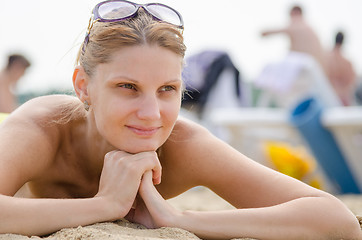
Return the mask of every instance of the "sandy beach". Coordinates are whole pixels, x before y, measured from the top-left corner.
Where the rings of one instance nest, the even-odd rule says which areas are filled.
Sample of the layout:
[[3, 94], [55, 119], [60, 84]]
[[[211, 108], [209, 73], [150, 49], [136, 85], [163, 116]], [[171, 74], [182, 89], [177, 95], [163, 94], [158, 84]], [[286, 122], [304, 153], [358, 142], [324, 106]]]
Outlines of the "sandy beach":
[[[82, 239], [99, 240], [127, 239], [144, 240], [151, 240], [168, 239], [173, 240], [200, 239], [195, 235], [182, 229], [172, 228], [147, 229], [140, 225], [131, 223], [125, 220], [118, 220], [120, 221], [113, 222], [99, 223], [87, 226], [74, 228], [66, 228], [50, 235], [41, 237], [37, 236], [28, 237], [26, 236], [11, 234], [0, 234], [0, 240], [7, 239], [17, 240], [30, 239], [45, 239], [49, 240], [54, 239], [78, 240]], [[208, 189], [202, 187], [198, 187], [190, 190], [175, 198], [168, 200], [172, 205], [179, 209], [184, 210], [186, 209], [202, 211], [209, 210], [215, 210], [232, 209], [233, 207]], [[362, 195], [344, 195], [339, 197], [351, 210], [356, 216], [362, 216]], [[362, 218], [358, 217], [362, 224]], [[248, 238], [239, 238], [242, 239], [250, 239]]]

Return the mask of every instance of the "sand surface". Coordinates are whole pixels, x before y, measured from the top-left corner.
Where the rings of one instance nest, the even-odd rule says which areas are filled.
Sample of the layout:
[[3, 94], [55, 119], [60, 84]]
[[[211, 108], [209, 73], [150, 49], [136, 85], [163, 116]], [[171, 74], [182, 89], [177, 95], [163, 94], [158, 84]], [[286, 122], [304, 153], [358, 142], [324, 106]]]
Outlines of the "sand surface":
[[[182, 229], [172, 228], [147, 229], [140, 225], [131, 223], [125, 220], [120, 220], [115, 222], [99, 223], [83, 227], [71, 228], [66, 228], [48, 236], [42, 237], [35, 236], [29, 237], [11, 234], [0, 234], [0, 240], [5, 239], [19, 240], [28, 239], [40, 239], [44, 240], [57, 239], [82, 240], [83, 239], [100, 240], [127, 239], [142, 240], [153, 240], [168, 239], [172, 240], [201, 239], [189, 232]], [[191, 190], [169, 201], [174, 206], [182, 210], [186, 209], [203, 211], [208, 210], [215, 210], [232, 209], [233, 207], [206, 188], [199, 187]], [[354, 214], [362, 216], [362, 195], [346, 195], [339, 197], [351, 210]], [[359, 218], [361, 224], [362, 222], [362, 218]], [[242, 239], [249, 239], [247, 238], [239, 238]]]

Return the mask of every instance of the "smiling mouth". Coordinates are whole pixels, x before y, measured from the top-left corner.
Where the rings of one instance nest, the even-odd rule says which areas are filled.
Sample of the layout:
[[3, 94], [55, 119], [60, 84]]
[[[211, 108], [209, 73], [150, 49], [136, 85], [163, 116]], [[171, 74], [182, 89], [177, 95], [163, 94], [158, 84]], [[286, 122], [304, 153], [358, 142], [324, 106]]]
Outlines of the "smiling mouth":
[[161, 127], [148, 127], [132, 126], [127, 125], [126, 127], [130, 130], [137, 135], [142, 136], [151, 136], [155, 134]]

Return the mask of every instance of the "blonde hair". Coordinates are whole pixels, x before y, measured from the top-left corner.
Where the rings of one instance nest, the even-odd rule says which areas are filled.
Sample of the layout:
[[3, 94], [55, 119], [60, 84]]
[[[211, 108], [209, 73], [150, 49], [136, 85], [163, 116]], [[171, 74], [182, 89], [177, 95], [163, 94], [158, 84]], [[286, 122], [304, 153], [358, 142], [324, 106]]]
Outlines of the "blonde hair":
[[109, 62], [113, 53], [123, 47], [146, 44], [152, 45], [154, 44], [167, 49], [183, 57], [185, 56], [186, 47], [184, 44], [182, 34], [178, 28], [170, 24], [161, 22], [154, 20], [152, 16], [140, 8], [136, 17], [112, 23], [104, 22], [95, 22], [90, 32], [89, 41], [82, 52], [83, 43], [78, 54], [77, 60], [77, 64], [81, 65], [89, 76], [94, 75], [94, 70], [98, 64]]

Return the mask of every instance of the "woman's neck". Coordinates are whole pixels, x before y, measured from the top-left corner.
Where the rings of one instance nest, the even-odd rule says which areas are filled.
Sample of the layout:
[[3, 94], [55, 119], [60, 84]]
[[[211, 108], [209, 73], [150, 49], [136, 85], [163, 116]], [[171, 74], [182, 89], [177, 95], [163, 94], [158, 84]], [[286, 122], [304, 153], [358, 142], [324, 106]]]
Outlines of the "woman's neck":
[[111, 145], [100, 135], [98, 131], [93, 117], [91, 112], [88, 112], [86, 117], [84, 121], [80, 125], [76, 127], [78, 131], [74, 129], [75, 138], [79, 139], [80, 146], [81, 152], [79, 153], [82, 157], [79, 159], [83, 159], [84, 163], [81, 163], [85, 168], [88, 173], [93, 176], [100, 176], [103, 166], [104, 157], [106, 153], [115, 149], [115, 148]]

